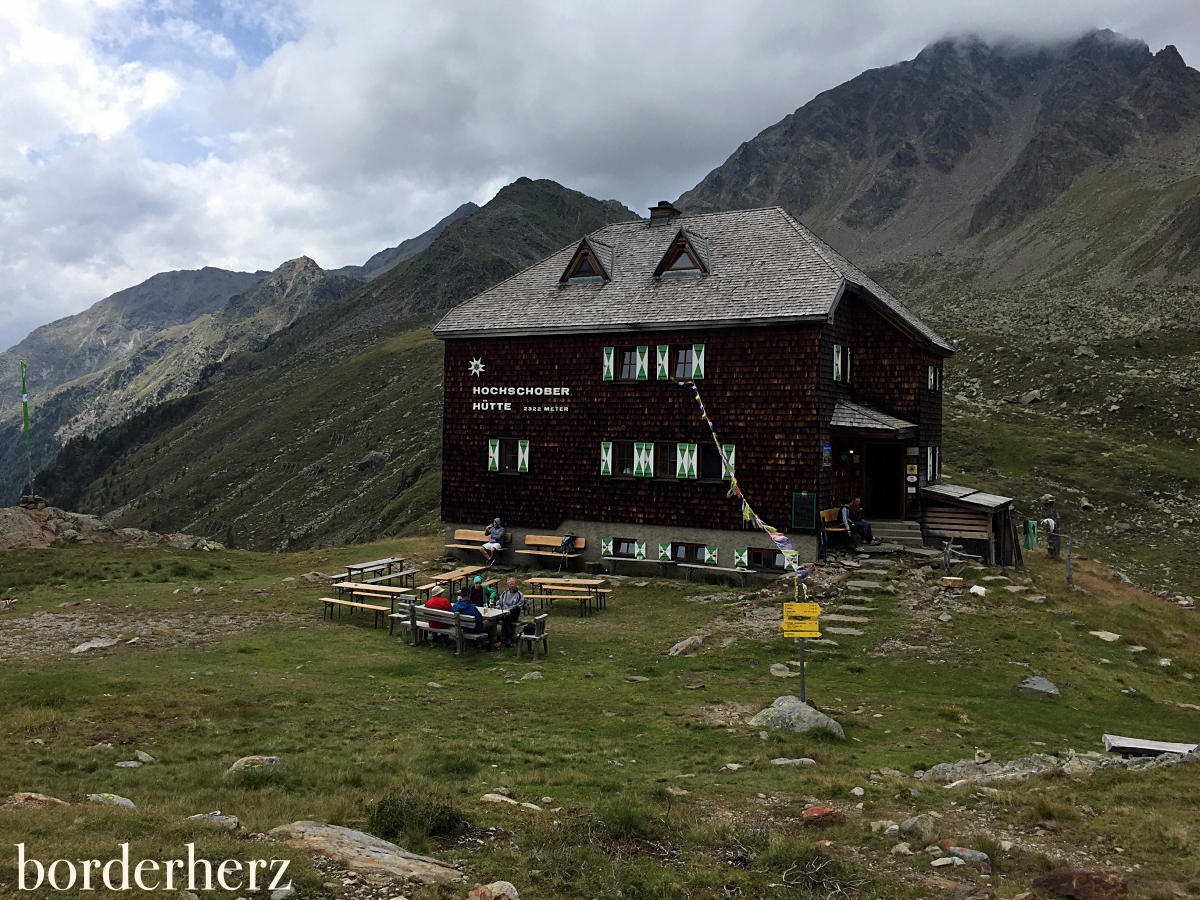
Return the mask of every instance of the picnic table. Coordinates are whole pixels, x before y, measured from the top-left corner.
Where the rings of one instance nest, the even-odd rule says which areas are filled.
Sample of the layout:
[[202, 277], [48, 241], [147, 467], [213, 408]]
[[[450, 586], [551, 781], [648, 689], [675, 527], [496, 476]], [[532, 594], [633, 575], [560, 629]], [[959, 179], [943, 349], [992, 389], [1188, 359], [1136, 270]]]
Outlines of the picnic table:
[[[394, 577], [405, 578], [415, 574], [415, 570], [406, 570], [402, 572], [393, 572], [393, 567], [398, 567], [402, 569], [405, 559], [401, 557], [390, 557], [382, 559], [360, 563], [346, 565], [346, 581], [353, 581], [356, 575], [360, 582], [372, 581], [377, 582], [387, 581]], [[383, 573], [378, 577], [369, 580], [367, 576], [376, 573]]]
[[337, 590], [339, 599], [345, 593], [349, 593], [352, 598], [357, 595], [363, 597], [387, 598], [391, 600], [392, 612], [395, 612], [396, 598], [415, 598], [412, 588], [365, 584], [360, 582], [344, 581], [333, 584], [333, 587]]
[[480, 565], [466, 565], [432, 578], [432, 583], [436, 585], [446, 585], [451, 598], [456, 597], [456, 584], [460, 581], [466, 581], [479, 572], [483, 571], [487, 567]]
[[552, 605], [555, 599], [578, 600], [580, 604], [580, 615], [584, 616], [585, 610], [590, 613], [594, 602], [597, 609], [606, 607], [606, 597], [611, 592], [600, 587], [606, 583], [600, 579], [535, 577], [526, 580], [526, 584], [531, 586], [534, 590], [526, 597], [531, 601], [537, 600], [542, 609], [547, 601]]

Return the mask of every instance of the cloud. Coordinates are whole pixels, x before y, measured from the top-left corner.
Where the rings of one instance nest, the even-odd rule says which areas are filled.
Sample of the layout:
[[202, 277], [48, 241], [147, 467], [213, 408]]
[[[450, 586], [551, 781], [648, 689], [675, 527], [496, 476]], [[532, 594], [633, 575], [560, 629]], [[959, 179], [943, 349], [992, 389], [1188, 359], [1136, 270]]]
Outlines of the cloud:
[[242, 269], [270, 268], [303, 252], [327, 267], [360, 262], [377, 250], [419, 232], [467, 198], [481, 203], [518, 175], [547, 178], [639, 209], [691, 187], [744, 141], [823, 91], [867, 69], [912, 57], [929, 41], [960, 34], [1045, 40], [1067, 38], [1099, 25], [1147, 40], [1153, 50], [1174, 42], [1193, 64], [1200, 56], [1200, 7], [1191, 0], [1015, 0], [1002, 4], [966, 4], [953, 0], [763, 0], [601, 4], [547, 0], [440, 2], [405, 0], [51, 0], [0, 5], [0, 339], [0, 347], [29, 324], [74, 312], [157, 271], [210, 264]]

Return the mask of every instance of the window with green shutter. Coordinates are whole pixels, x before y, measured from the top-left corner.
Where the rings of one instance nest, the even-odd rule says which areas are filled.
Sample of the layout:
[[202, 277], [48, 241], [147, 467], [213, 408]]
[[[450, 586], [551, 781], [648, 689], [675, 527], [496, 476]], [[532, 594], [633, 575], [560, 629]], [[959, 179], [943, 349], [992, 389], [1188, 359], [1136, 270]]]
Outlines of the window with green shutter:
[[636, 348], [637, 356], [636, 380], [648, 380], [649, 362], [649, 346], [640, 346]]
[[646, 541], [635, 541], [635, 548], [634, 557], [635, 559], [644, 560], [646, 557]]
[[530, 442], [527, 440], [518, 440], [517, 472], [527, 473], [529, 469], [529, 448]]
[[500, 467], [500, 439], [489, 439], [488, 446], [488, 471], [499, 471]]
[[654, 443], [634, 442], [633, 477], [654, 477]]
[[609, 557], [613, 557], [614, 538], [603, 538], [601, 542], [601, 548], [602, 556]]
[[842, 345], [838, 344], [834, 344], [833, 349], [833, 382], [842, 382]]
[[693, 354], [693, 369], [691, 377], [695, 380], [700, 380], [704, 378], [705, 364], [705, 344], [694, 344], [692, 348]]
[[660, 562], [669, 562], [672, 560], [671, 543], [659, 543], [658, 545], [658, 555], [657, 557]]
[[718, 548], [714, 545], [707, 545], [704, 550], [704, 563], [710, 565], [716, 565], [718, 560]]
[[603, 476], [611, 476], [613, 463], [613, 446], [612, 442], [601, 442], [600, 461], [600, 474]]
[[603, 347], [603, 380], [608, 381], [614, 380], [614, 365], [615, 347]]
[[722, 462], [722, 479], [729, 481], [736, 471], [735, 450], [735, 445], [731, 444], [722, 444], [725, 459]]
[[657, 371], [657, 380], [670, 380], [669, 364], [670, 360], [670, 345], [658, 345], [656, 349]]
[[734, 567], [748, 568], [748, 548], [735, 548], [734, 553]]

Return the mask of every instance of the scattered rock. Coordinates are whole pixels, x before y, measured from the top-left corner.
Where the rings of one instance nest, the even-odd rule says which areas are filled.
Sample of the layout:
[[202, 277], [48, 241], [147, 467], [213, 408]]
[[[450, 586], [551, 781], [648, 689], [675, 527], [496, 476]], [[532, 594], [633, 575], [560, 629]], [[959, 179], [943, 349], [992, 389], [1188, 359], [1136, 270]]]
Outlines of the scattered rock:
[[514, 885], [506, 881], [498, 881], [487, 885], [480, 885], [472, 889], [468, 895], [468, 900], [519, 900], [518, 893]]
[[1033, 403], [1039, 402], [1043, 399], [1041, 390], [1035, 389], [1023, 394], [1019, 399], [1020, 405], [1029, 405]]
[[696, 651], [707, 640], [707, 635], [693, 635], [678, 642], [668, 649], [663, 651], [663, 655], [671, 656], [672, 657]]
[[877, 590], [881, 587], [879, 583], [871, 580], [852, 580], [846, 582], [846, 587], [853, 590]]
[[367, 453], [357, 464], [357, 468], [361, 471], [373, 468], [386, 462], [387, 458], [384, 454], [378, 451], [372, 450]]
[[193, 595], [197, 596], [201, 596], [207, 593], [206, 589], [200, 586], [195, 586], [192, 591]]
[[982, 764], [992, 762], [992, 756], [991, 754], [981, 750], [977, 750], [974, 756], [974, 762], [977, 764]]
[[253, 769], [267, 768], [272, 769], [281, 769], [285, 766], [283, 760], [276, 756], [255, 756], [240, 757], [226, 772], [227, 776]]
[[1020, 683], [1019, 688], [1020, 692], [1044, 696], [1060, 696], [1060, 691], [1054, 683], [1041, 676], [1031, 676], [1026, 678]]
[[741, 763], [731, 762], [726, 764], [722, 767], [721, 771], [728, 771], [735, 772], [745, 767]]
[[444, 686], [439, 683], [431, 681], [427, 683], [427, 687], [435, 689], [440, 689]]
[[666, 792], [673, 796], [684, 796], [691, 793], [687, 790], [674, 785], [671, 785], [666, 788]]
[[1119, 871], [1096, 868], [1068, 867], [1057, 868], [1033, 881], [1033, 887], [1044, 889], [1063, 897], [1069, 897], [1075, 900], [1127, 900], [1127, 883], [1125, 875]]
[[154, 757], [142, 750], [135, 751], [135, 756], [138, 761], [144, 763], [152, 763], [156, 761], [155, 757]]
[[834, 634], [845, 636], [861, 636], [864, 632], [858, 629], [847, 627], [835, 627], [829, 626], [824, 628], [825, 631]]
[[539, 671], [531, 671], [522, 676], [520, 680], [525, 681], [539, 680], [543, 679], [543, 674]]
[[783, 766], [787, 765], [794, 766], [809, 766], [816, 765], [816, 761], [810, 758], [803, 757], [801, 758], [787, 758], [781, 757], [771, 760], [772, 764], [779, 766]]
[[797, 677], [799, 672], [792, 672], [787, 665], [779, 663], [775, 663], [770, 666], [770, 674], [776, 677], [786, 678], [791, 677]]
[[887, 827], [884, 832], [886, 837], [897, 837], [900, 833], [900, 829], [898, 824], [892, 824]]
[[899, 842], [890, 850], [891, 854], [909, 856], [914, 855], [909, 842]]
[[231, 831], [237, 831], [240, 827], [240, 821], [237, 816], [227, 815], [223, 815], [220, 810], [218, 810], [205, 814], [198, 814], [187, 817], [190, 820], [201, 820], [225, 829]]
[[129, 761], [123, 761], [116, 763], [116, 767], [129, 768], [136, 768], [142, 765], [141, 761], [134, 760]]
[[862, 797], [865, 793], [865, 789], [859, 786], [857, 786], [850, 790], [852, 794], [857, 797]]
[[509, 797], [499, 793], [492, 792], [481, 795], [480, 800], [484, 802], [503, 804], [517, 805], [517, 801]]
[[880, 775], [887, 777], [901, 778], [906, 777], [903, 772], [894, 768], [886, 767], [882, 767], [878, 770]]
[[1121, 635], [1108, 631], [1099, 630], [1101, 631], [1090, 631], [1089, 634], [1107, 642], [1114, 642], [1120, 639]]
[[651, 679], [645, 676], [630, 675], [625, 677], [624, 679], [626, 682], [637, 683], [647, 682]]
[[795, 732], [805, 732], [824, 729], [844, 740], [845, 736], [842, 726], [834, 720], [790, 694], [776, 699], [771, 706], [759, 712], [751, 719], [750, 724], [757, 727], [766, 727], [785, 728]]
[[900, 824], [899, 829], [901, 833], [920, 839], [925, 844], [931, 843], [938, 837], [933, 819], [925, 813], [917, 816], [911, 817]]
[[6, 796], [0, 796], [0, 808], [17, 809], [33, 809], [51, 806], [69, 806], [66, 802], [50, 796], [34, 792], [19, 792]]
[[945, 623], [952, 621], [952, 616], [948, 613], [943, 612], [938, 618], [939, 621]]
[[98, 637], [72, 648], [70, 653], [74, 654], [81, 653], [96, 649], [105, 649], [116, 645], [119, 641], [116, 639]]
[[289, 900], [298, 894], [293, 886], [289, 885], [288, 886], [276, 889], [270, 893], [270, 900]]
[[455, 880], [463, 876], [458, 869], [434, 859], [411, 853], [396, 845], [367, 834], [344, 827], [309, 821], [299, 821], [273, 828], [269, 834], [292, 847], [332, 859], [366, 880], [375, 883], [385, 883], [391, 878], [399, 878], [426, 884]]
[[801, 816], [804, 824], [820, 828], [825, 828], [845, 824], [846, 818], [842, 811], [826, 806], [817, 805], [806, 808]]
[[970, 594], [982, 597], [986, 595], [986, 590], [983, 586], [979, 585], [973, 585], [969, 590]]
[[134, 803], [129, 799], [110, 793], [86, 794], [86, 799], [91, 802], [122, 806], [128, 809], [136, 809]]

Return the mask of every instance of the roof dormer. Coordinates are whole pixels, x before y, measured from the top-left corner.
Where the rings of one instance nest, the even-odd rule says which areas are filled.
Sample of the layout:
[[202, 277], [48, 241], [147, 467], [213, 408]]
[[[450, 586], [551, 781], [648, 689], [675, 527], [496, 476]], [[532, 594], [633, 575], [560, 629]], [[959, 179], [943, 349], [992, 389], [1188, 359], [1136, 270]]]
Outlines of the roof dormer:
[[592, 284], [603, 283], [611, 280], [612, 264], [612, 248], [584, 237], [580, 243], [560, 278], [561, 284]]
[[707, 241], [689, 232], [685, 228], [680, 228], [654, 272], [655, 277], [664, 278], [698, 277], [709, 273], [707, 258]]

